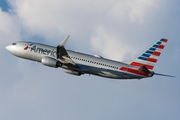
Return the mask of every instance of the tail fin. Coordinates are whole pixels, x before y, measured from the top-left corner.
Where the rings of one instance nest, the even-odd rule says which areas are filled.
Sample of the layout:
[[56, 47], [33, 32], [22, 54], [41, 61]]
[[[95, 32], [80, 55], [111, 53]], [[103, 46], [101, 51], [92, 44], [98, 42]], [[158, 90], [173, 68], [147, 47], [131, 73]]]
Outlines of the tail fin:
[[166, 39], [161, 38], [163, 39], [160, 40], [150, 48], [144, 53], [130, 64], [130, 65], [140, 67], [143, 65], [145, 66], [150, 70], [152, 70], [154, 67], [160, 55], [168, 40]]

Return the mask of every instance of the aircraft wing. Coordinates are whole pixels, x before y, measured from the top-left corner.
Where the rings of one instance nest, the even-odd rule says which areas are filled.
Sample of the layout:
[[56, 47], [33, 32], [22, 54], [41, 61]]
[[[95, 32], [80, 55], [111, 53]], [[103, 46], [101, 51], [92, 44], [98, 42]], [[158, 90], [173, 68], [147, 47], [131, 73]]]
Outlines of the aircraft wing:
[[65, 45], [67, 41], [70, 36], [69, 34], [57, 47], [57, 59], [64, 65], [68, 67], [71, 67], [79, 69], [81, 68], [77, 66], [72, 60], [68, 54], [65, 48]]

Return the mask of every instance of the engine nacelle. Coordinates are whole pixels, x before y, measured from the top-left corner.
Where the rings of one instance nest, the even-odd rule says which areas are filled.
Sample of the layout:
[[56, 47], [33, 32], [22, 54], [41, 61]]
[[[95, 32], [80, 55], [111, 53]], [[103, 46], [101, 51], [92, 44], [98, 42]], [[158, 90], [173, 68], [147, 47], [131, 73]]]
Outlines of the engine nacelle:
[[53, 58], [49, 57], [43, 57], [41, 61], [42, 64], [47, 66], [57, 68], [57, 67], [61, 67], [62, 65], [63, 64], [59, 61]]
[[82, 73], [72, 70], [64, 69], [64, 73], [65, 72], [69, 74], [80, 76], [81, 74]]

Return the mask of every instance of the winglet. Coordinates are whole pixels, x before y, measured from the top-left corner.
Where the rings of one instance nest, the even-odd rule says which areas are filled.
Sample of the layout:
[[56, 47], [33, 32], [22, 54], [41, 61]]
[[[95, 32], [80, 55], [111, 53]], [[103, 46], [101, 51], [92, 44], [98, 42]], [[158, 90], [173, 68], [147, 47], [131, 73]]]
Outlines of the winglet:
[[58, 46], [59, 47], [64, 47], [67, 41], [70, 36], [69, 34]]

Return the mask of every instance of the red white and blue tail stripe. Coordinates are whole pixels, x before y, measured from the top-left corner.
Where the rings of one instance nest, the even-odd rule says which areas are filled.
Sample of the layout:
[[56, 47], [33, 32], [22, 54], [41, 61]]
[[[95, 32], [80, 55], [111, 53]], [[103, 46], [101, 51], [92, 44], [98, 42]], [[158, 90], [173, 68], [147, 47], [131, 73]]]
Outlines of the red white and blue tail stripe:
[[166, 39], [161, 38], [163, 39], [160, 40], [150, 48], [144, 53], [130, 64], [130, 65], [140, 67], [143, 65], [145, 66], [150, 70], [152, 70], [154, 67], [158, 59], [161, 54], [161, 53], [165, 46], [168, 40]]

